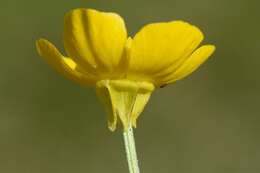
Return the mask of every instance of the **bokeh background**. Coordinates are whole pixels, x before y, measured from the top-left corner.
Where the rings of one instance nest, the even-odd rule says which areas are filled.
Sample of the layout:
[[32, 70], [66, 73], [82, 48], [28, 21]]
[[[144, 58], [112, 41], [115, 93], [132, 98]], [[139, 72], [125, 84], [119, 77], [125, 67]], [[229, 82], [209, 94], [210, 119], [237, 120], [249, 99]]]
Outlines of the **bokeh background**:
[[260, 26], [259, 2], [255, 0], [123, 0], [62, 0], [58, 1], [48, 0], [41, 1], [29, 0], [1, 0], [0, 5], [1, 32], [0, 43], [1, 57], [0, 80], [0, 173], [127, 173], [127, 165], [124, 153], [123, 142], [120, 130], [112, 134], [106, 127], [106, 115], [92, 88], [85, 88], [63, 78], [48, 66], [37, 54], [35, 48], [35, 40], [44, 36], [56, 44], [58, 48], [63, 49], [62, 42], [63, 16], [68, 10], [79, 7], [94, 8], [105, 11], [114, 11], [124, 17], [131, 36], [147, 23], [180, 19], [190, 22], [200, 27], [206, 35], [204, 43], [214, 43], [217, 47], [216, 53], [197, 71], [191, 76], [183, 80], [156, 91], [139, 120], [138, 128], [135, 132], [137, 148], [142, 172], [147, 173], [249, 173], [260, 173], [260, 167], [260, 74], [260, 58], [259, 54]]

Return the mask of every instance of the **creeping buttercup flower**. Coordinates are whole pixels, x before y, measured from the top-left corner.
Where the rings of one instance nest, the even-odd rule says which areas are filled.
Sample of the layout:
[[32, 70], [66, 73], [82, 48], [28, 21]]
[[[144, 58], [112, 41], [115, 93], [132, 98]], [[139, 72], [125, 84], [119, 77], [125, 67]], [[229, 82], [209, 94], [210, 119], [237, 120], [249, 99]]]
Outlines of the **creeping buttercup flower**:
[[64, 22], [64, 45], [67, 56], [61, 54], [53, 44], [44, 39], [39, 39], [36, 43], [39, 54], [52, 66], [58, 71], [68, 78], [84, 86], [92, 86], [96, 88], [97, 94], [105, 106], [108, 114], [108, 125], [111, 130], [115, 130], [119, 119], [125, 130], [132, 126], [136, 127], [136, 121], [149, 99], [154, 89], [174, 82], [187, 76], [195, 70], [214, 52], [215, 48], [213, 45], [203, 45], [198, 47], [203, 39], [203, 34], [198, 28], [188, 23], [181, 21], [175, 21], [160, 23], [155, 23], [144, 26], [133, 38], [128, 37], [124, 21], [118, 14], [101, 12], [91, 9], [75, 9], [66, 14]]

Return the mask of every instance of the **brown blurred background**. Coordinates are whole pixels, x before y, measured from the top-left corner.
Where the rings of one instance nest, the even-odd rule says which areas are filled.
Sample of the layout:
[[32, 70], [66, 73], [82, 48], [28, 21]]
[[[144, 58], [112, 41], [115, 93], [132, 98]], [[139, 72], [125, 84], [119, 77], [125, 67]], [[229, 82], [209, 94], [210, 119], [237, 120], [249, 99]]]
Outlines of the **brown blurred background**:
[[35, 40], [41, 37], [47, 38], [63, 49], [62, 42], [63, 16], [68, 10], [79, 7], [94, 8], [105, 11], [113, 11], [119, 13], [125, 20], [131, 36], [147, 23], [180, 19], [190, 22], [200, 27], [205, 35], [205, 43], [213, 43], [217, 46], [217, 50], [213, 57], [191, 76], [183, 80], [156, 91], [141, 117], [136, 132], [136, 143], [142, 172], [149, 173], [260, 173], [260, 167], [260, 90], [260, 59], [259, 55], [260, 45], [260, 16], [259, 7], [260, 3], [256, 0], [119, 0], [66, 0], [60, 1], [46, 0], [42, 1], [28, 0], [1, 0], [0, 5], [1, 32], [0, 43], [1, 56], [0, 81], [0, 173], [127, 173], [127, 165], [124, 153], [122, 137], [120, 131], [112, 133], [106, 128], [106, 116], [101, 105], [98, 101], [92, 88], [81, 87], [62, 77], [49, 67], [37, 54], [35, 48]]

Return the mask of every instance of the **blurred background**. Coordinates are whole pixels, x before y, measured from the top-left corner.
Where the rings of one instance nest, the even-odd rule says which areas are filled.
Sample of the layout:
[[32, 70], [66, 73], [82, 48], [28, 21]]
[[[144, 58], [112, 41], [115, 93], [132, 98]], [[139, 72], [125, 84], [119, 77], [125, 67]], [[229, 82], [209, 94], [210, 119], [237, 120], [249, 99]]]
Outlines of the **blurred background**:
[[1, 59], [0, 78], [0, 173], [128, 173], [127, 165], [124, 153], [123, 142], [120, 129], [112, 134], [107, 128], [106, 116], [102, 106], [97, 99], [93, 88], [84, 88], [62, 77], [48, 66], [38, 55], [35, 48], [35, 40], [41, 37], [49, 38], [59, 49], [63, 50], [62, 40], [63, 22], [63, 16], [70, 9], [81, 7], [117, 12], [125, 19], [130, 35], [135, 33], [146, 23], [181, 19], [192, 23], [200, 27], [205, 35], [205, 43], [214, 43], [217, 47], [215, 54], [194, 74], [183, 80], [156, 91], [139, 120], [138, 127], [135, 132], [137, 149], [142, 173], [156, 173], [256, 173], [260, 172], [260, 69], [259, 44], [260, 16], [259, 7], [260, 3], [256, 0], [195, 0], [72, 0], [60, 1], [46, 0], [42, 1], [28, 0], [9, 0], [0, 2], [1, 35], [0, 40]]

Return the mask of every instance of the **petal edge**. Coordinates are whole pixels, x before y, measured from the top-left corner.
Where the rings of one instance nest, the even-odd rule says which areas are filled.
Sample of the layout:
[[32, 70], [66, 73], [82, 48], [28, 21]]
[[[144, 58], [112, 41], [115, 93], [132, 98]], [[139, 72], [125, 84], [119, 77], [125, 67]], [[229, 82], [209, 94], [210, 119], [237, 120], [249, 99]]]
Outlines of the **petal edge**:
[[69, 79], [74, 81], [82, 85], [93, 85], [94, 83], [95, 82], [93, 77], [81, 73], [76, 70], [77, 66], [77, 64], [71, 59], [67, 57], [64, 57], [57, 49], [54, 45], [47, 40], [45, 39], [40, 39], [36, 41], [36, 45], [37, 51], [39, 54], [41, 56], [46, 60], [49, 65], [50, 65], [56, 70], [60, 73], [62, 74]]
[[193, 72], [210, 57], [216, 49], [214, 45], [206, 45], [202, 46], [193, 52], [189, 58], [171, 75], [171, 79], [166, 82], [167, 84], [181, 79], [187, 76]]

